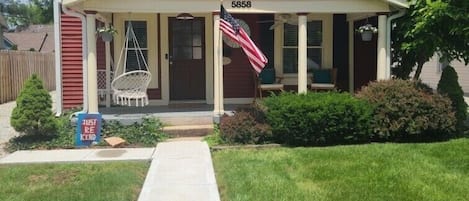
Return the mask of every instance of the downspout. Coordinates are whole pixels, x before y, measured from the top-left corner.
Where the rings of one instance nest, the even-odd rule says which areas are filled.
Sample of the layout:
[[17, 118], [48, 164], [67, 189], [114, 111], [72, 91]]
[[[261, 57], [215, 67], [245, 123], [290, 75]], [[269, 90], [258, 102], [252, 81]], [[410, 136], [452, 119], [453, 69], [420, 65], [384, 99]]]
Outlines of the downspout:
[[88, 69], [87, 58], [88, 48], [86, 40], [87, 38], [86, 19], [84, 15], [79, 13], [72, 10], [68, 10], [63, 4], [62, 6], [63, 12], [68, 15], [71, 16], [80, 18], [82, 25], [81, 23], [82, 29], [82, 56], [83, 74], [83, 78], [82, 76], [83, 82], [83, 109], [79, 112], [84, 112], [84, 113], [88, 112], [88, 100], [86, 95], [88, 94], [88, 83], [87, 76], [88, 72], [87, 67]]
[[399, 18], [405, 15], [406, 11], [405, 9], [401, 9], [395, 14], [388, 17], [386, 25], [387, 34], [386, 35], [386, 50], [387, 54], [386, 63], [386, 76], [389, 80], [391, 77], [391, 30], [392, 20]]
[[60, 11], [60, 6], [61, 0], [54, 0], [54, 29], [55, 41], [54, 45], [55, 55], [55, 68], [56, 76], [55, 74], [56, 90], [56, 116], [61, 116], [63, 107], [62, 96], [62, 84], [61, 57], [62, 53], [61, 48], [61, 36]]

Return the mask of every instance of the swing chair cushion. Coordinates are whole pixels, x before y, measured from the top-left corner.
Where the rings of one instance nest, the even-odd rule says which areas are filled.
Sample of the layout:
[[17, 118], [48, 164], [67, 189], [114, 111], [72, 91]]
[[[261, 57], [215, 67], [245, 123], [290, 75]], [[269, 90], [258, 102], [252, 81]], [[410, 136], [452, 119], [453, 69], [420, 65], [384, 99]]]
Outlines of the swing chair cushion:
[[135, 100], [138, 107], [138, 102], [140, 99], [142, 106], [148, 104], [147, 88], [151, 80], [151, 73], [147, 71], [139, 70], [135, 70], [137, 71], [132, 71], [122, 74], [114, 79], [111, 85], [113, 92], [113, 97], [115, 101], [120, 104], [124, 105], [128, 104], [129, 106], [131, 100]]

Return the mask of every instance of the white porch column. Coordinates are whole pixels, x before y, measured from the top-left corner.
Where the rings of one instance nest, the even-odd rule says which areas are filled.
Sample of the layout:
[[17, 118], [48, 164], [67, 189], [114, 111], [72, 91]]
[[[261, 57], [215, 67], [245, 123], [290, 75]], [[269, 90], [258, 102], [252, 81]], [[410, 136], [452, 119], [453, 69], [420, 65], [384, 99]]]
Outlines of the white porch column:
[[88, 97], [88, 102], [89, 106], [88, 113], [97, 113], [98, 111], [97, 78], [97, 67], [96, 44], [96, 37], [95, 33], [96, 29], [96, 11], [86, 11], [87, 36], [88, 54], [87, 60], [88, 58], [88, 94], [82, 94]]
[[[106, 91], [105, 95], [106, 99], [106, 107], [110, 107], [111, 103], [111, 55], [110, 42], [108, 41], [106, 42], [105, 43], [105, 56], [106, 74]], [[108, 27], [111, 25], [108, 23], [106, 23], [106, 27]]]
[[307, 18], [306, 13], [299, 13], [298, 16], [298, 93], [306, 93], [307, 91]]
[[220, 29], [219, 30], [220, 24], [220, 15], [217, 11], [217, 13], [213, 13], [214, 25], [214, 117], [221, 117], [224, 113], [223, 87], [223, 52], [222, 37]]
[[387, 30], [386, 32], [387, 15], [385, 14], [379, 14], [378, 19], [378, 29], [377, 50], [377, 80], [379, 80], [390, 79], [390, 78], [387, 74], [387, 69], [386, 60], [387, 56], [386, 47], [386, 36]]

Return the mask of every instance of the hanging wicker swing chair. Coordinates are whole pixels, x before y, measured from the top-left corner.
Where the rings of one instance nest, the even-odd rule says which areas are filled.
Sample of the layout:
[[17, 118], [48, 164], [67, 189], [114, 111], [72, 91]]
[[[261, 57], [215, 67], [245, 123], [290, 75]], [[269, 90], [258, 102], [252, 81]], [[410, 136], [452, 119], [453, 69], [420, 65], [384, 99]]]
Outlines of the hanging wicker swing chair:
[[[114, 78], [111, 84], [111, 88], [113, 92], [113, 103], [126, 106], [132, 106], [134, 101], [135, 106], [144, 106], [149, 104], [147, 89], [151, 80], [151, 73], [149, 72], [148, 65], [140, 47], [140, 46], [130, 21], [129, 21], [125, 36], [124, 47], [122, 48], [115, 72], [120, 72], [119, 69], [123, 61], [123, 68], [122, 73]], [[129, 42], [134, 52], [137, 66], [128, 66]]]

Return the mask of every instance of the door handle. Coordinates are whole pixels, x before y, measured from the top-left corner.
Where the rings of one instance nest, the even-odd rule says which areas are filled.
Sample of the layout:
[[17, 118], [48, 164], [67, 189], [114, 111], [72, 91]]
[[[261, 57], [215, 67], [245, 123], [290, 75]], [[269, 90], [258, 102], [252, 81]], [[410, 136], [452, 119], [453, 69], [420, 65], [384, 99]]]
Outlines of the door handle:
[[172, 62], [172, 56], [170, 56], [167, 52], [165, 55], [165, 59], [168, 60], [169, 60], [169, 63], [171, 66]]

